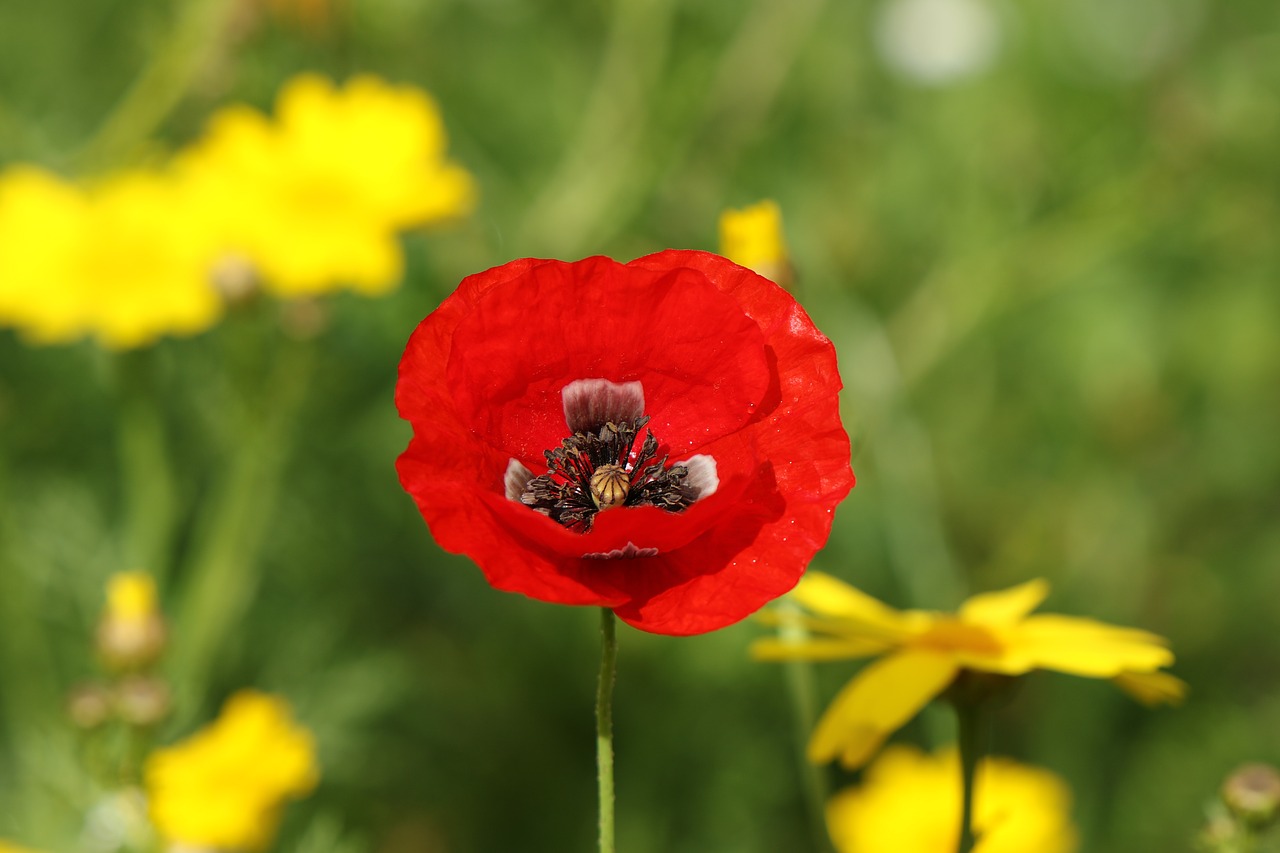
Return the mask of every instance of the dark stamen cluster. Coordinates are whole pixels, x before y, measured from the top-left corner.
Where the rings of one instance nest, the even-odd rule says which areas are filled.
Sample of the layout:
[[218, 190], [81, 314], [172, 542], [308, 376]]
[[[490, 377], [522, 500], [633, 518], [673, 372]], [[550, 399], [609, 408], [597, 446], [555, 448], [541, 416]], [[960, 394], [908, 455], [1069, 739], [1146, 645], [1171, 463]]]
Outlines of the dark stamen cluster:
[[[697, 495], [683, 484], [689, 470], [683, 465], [667, 466], [667, 454], [658, 460], [658, 440], [648, 430], [638, 450], [634, 450], [638, 432], [650, 421], [646, 415], [633, 421], [607, 422], [596, 431], [576, 434], [563, 440], [559, 447], [544, 452], [549, 472], [529, 479], [520, 501], [576, 532], [589, 532], [596, 512], [615, 506], [656, 506], [671, 512], [681, 511], [692, 503]], [[605, 466], [617, 466], [626, 479], [620, 490], [616, 482], [610, 483], [609, 495], [601, 496], [601, 477], [592, 478], [603, 468], [609, 473], [617, 473]]]

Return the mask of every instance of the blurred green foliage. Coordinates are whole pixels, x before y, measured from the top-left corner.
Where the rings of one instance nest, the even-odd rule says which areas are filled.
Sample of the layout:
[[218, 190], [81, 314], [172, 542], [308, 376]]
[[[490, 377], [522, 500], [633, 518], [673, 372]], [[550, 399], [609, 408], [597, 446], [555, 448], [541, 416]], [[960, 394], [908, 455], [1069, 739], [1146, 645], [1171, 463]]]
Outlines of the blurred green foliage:
[[[668, 246], [713, 249], [718, 211], [769, 196], [781, 203], [799, 276], [795, 292], [839, 349], [859, 486], [839, 511], [831, 543], [815, 563], [898, 606], [953, 608], [963, 594], [1045, 575], [1056, 588], [1046, 608], [1145, 627], [1171, 638], [1192, 695], [1183, 709], [1147, 712], [1105, 685], [1045, 674], [1032, 677], [996, 721], [995, 751], [1055, 769], [1070, 781], [1087, 852], [1186, 849], [1221, 778], [1244, 759], [1280, 761], [1280, 525], [1280, 239], [1280, 6], [1261, 0], [1058, 0], [993, 4], [1001, 35], [992, 66], [970, 77], [928, 86], [893, 69], [875, 45], [883, 3], [465, 0], [47, 2], [0, 8], [0, 164], [31, 160], [74, 174], [147, 160], [192, 138], [213, 108], [236, 100], [264, 106], [293, 72], [372, 73], [425, 87], [440, 100], [456, 159], [476, 174], [483, 201], [469, 222], [409, 239], [410, 269], [402, 289], [382, 300], [334, 299], [322, 335], [302, 343], [281, 334], [276, 305], [257, 304], [205, 335], [118, 357], [84, 345], [35, 350], [0, 332], [0, 835], [56, 851], [82, 849], [83, 808], [94, 800], [63, 705], [66, 692], [95, 673], [91, 642], [106, 576], [145, 559], [159, 579], [173, 627], [181, 712], [160, 738], [169, 741], [211, 717], [227, 693], [247, 684], [286, 694], [319, 739], [325, 779], [314, 797], [287, 810], [281, 851], [557, 851], [590, 849], [595, 819], [592, 720], [597, 617], [492, 591], [467, 561], [440, 552], [397, 482], [392, 462], [410, 435], [391, 404], [397, 360], [410, 331], [464, 275], [520, 256], [634, 256]], [[749, 622], [709, 636], [675, 640], [622, 630], [616, 717], [620, 847], [636, 851], [771, 853], [810, 848], [783, 672], [748, 660]], [[214, 587], [193, 592], [191, 566], [206, 559], [226, 568]], [[945, 716], [929, 713], [903, 736], [947, 740]], [[183, 667], [184, 630], [212, 645], [201, 666]], [[818, 671], [823, 702], [852, 670], [833, 664]], [[139, 78], [145, 83], [120, 125], [119, 102]]]

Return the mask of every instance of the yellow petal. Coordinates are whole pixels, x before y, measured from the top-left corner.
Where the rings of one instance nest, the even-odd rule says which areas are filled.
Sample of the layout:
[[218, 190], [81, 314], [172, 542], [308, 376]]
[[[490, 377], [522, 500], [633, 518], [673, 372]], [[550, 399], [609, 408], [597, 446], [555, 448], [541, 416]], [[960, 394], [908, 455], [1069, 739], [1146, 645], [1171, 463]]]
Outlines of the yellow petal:
[[802, 640], [792, 640], [770, 637], [756, 640], [750, 647], [750, 654], [754, 659], [762, 661], [781, 661], [792, 660], [825, 661], [857, 659], [879, 654], [892, 647], [882, 642], [868, 639], [841, 639], [821, 638]]
[[837, 639], [843, 642], [874, 645], [877, 649], [884, 650], [896, 646], [902, 638], [903, 631], [888, 631], [871, 628], [850, 620], [826, 617], [817, 617], [804, 614], [797, 609], [788, 613], [782, 606], [790, 602], [784, 600], [774, 607], [757, 614], [756, 619], [759, 623], [778, 628], [780, 634], [797, 631], [800, 636], [814, 635]]
[[1042, 603], [1049, 593], [1049, 584], [1043, 579], [1035, 579], [1009, 589], [976, 595], [968, 599], [960, 608], [959, 615], [963, 621], [975, 624], [998, 626], [1012, 625], [1021, 620]]
[[832, 617], [853, 623], [850, 627], [865, 627], [878, 636], [900, 636], [907, 628], [908, 616], [832, 576], [819, 572], [809, 571], [791, 593], [789, 597], [820, 616]]
[[[912, 747], [895, 744], [885, 748], [862, 774], [861, 784], [838, 793], [828, 801], [827, 820], [833, 842], [840, 853], [944, 853], [955, 849], [961, 817], [961, 780], [959, 756], [953, 746], [929, 756]], [[974, 853], [1075, 853], [1079, 843], [1070, 821], [1070, 791], [1063, 780], [1048, 771], [997, 757], [984, 758], [977, 771], [973, 821], [979, 840]]]
[[1029, 668], [1051, 669], [1083, 676], [1112, 678], [1126, 672], [1148, 673], [1171, 664], [1175, 658], [1161, 637], [1139, 630], [1114, 626], [1088, 619], [1047, 614], [1030, 617], [1008, 633], [1008, 659], [1024, 663]]
[[838, 756], [846, 767], [855, 769], [865, 763], [889, 735], [913, 716], [948, 685], [957, 672], [957, 665], [945, 656], [926, 651], [904, 651], [870, 664], [837, 695], [820, 720], [809, 742], [807, 753], [809, 760], [815, 763], [824, 763]]
[[1188, 690], [1187, 683], [1165, 671], [1143, 673], [1125, 672], [1111, 679], [1114, 684], [1144, 704], [1151, 706], [1163, 704], [1176, 705], [1182, 702]]

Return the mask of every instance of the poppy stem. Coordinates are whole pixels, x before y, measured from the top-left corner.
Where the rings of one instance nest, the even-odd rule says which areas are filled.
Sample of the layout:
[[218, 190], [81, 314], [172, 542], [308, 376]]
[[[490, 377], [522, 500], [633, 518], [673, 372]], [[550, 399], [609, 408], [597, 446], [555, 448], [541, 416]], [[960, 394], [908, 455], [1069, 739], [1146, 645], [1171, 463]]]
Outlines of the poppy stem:
[[980, 702], [955, 701], [954, 705], [957, 714], [959, 746], [963, 787], [961, 827], [958, 848], [959, 853], [971, 853], [977, 843], [973, 828], [973, 818], [976, 772], [984, 750], [982, 740], [982, 710]]
[[612, 697], [616, 674], [617, 649], [615, 615], [610, 608], [601, 608], [601, 631], [602, 649], [597, 692], [596, 710], [599, 819], [599, 853], [615, 853], [614, 811], [615, 799], [614, 786], [612, 714]]

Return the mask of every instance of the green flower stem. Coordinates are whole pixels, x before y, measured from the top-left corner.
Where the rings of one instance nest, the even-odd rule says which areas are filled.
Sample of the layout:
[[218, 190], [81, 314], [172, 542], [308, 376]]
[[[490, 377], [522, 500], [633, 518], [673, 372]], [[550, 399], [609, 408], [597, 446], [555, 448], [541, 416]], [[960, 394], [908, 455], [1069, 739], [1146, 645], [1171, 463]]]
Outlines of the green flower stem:
[[120, 354], [115, 359], [115, 368], [119, 415], [117, 429], [125, 517], [123, 536], [123, 569], [140, 569], [152, 574], [161, 584], [169, 567], [175, 510], [173, 481], [167, 453], [165, 430], [155, 385], [153, 353], [150, 349]]
[[227, 0], [189, 0], [179, 12], [180, 17], [174, 31], [142, 70], [129, 89], [78, 153], [78, 160], [88, 169], [98, 169], [110, 166], [134, 153], [134, 149], [154, 131], [180, 102], [199, 74], [224, 46], [226, 28], [236, 4]]
[[609, 5], [611, 16], [599, 64], [575, 134], [562, 145], [563, 157], [545, 185], [525, 208], [525, 215], [514, 237], [516, 245], [535, 246], [554, 255], [579, 255], [583, 246], [598, 245], [633, 209], [625, 203], [635, 187], [650, 185], [636, 174], [647, 167], [642, 156], [646, 139], [652, 135], [653, 111], [644, 107], [654, 103], [669, 47], [676, 4], [669, 0], [617, 0]]
[[961, 825], [958, 853], [971, 853], [976, 843], [976, 838], [973, 829], [973, 814], [976, 773], [984, 751], [982, 732], [982, 708], [980, 703], [955, 701], [958, 725], [958, 733], [963, 789]]
[[596, 702], [599, 834], [599, 853], [615, 853], [614, 808], [615, 804], [612, 717], [612, 697], [616, 674], [617, 649], [615, 615], [611, 609], [601, 608], [601, 629], [602, 649]]
[[[47, 719], [48, 708], [57, 706], [61, 699], [53, 650], [55, 641], [44, 627], [47, 621], [41, 618], [42, 602], [37, 585], [32, 582], [31, 563], [33, 559], [26, 532], [15, 515], [14, 508], [22, 498], [22, 489], [10, 489], [9, 461], [5, 451], [12, 445], [4, 431], [0, 434], [0, 455], [0, 627], [0, 671], [13, 678], [11, 683], [0, 684], [0, 733], [22, 731], [24, 726], [37, 725]], [[0, 750], [14, 746], [0, 737]]]
[[255, 417], [249, 410], [243, 414], [223, 477], [202, 517], [204, 523], [197, 531], [194, 555], [176, 611], [173, 655], [170, 660], [177, 706], [183, 716], [197, 712], [218, 652], [249, 607], [257, 587], [259, 567], [258, 553], [267, 535], [280, 486], [295, 417], [304, 398], [315, 354], [305, 342], [281, 341], [281, 351], [264, 395], [266, 410]]

